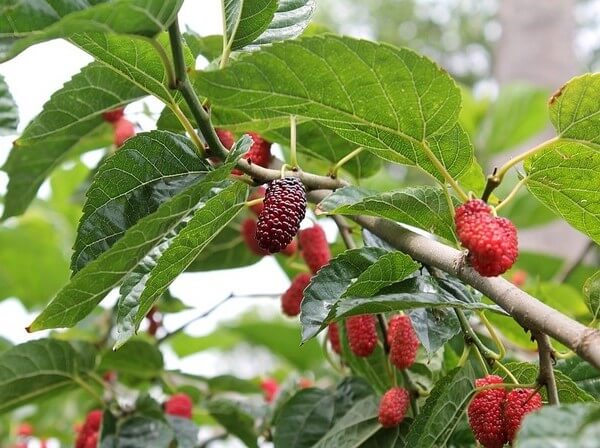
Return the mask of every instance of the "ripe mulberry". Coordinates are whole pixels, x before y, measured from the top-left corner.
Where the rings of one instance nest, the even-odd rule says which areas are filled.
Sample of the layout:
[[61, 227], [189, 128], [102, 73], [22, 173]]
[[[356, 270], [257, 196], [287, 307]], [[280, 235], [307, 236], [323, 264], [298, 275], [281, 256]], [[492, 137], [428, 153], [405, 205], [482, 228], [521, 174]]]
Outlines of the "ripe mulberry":
[[469, 260], [474, 269], [482, 275], [490, 277], [499, 275], [505, 272], [514, 264], [518, 255], [518, 244], [516, 228], [508, 219], [495, 217], [491, 213], [491, 208], [481, 200], [470, 200], [456, 209], [455, 222], [458, 236], [463, 246], [469, 250]]
[[313, 225], [315, 226], [300, 231], [298, 238], [303, 258], [313, 273], [315, 273], [325, 265], [328, 263], [331, 258], [331, 254], [325, 233], [322, 227], [318, 225]]
[[191, 419], [192, 417], [192, 412], [193, 404], [191, 399], [188, 395], [181, 393], [171, 396], [164, 404], [164, 408], [166, 413], [170, 415], [177, 416], [184, 418]]
[[507, 394], [506, 399], [505, 411], [504, 418], [507, 442], [512, 443], [517, 432], [525, 415], [533, 411], [542, 407], [542, 400], [540, 394], [531, 389], [514, 389]]
[[[504, 405], [506, 396], [506, 392], [504, 388], [498, 388], [481, 391], [477, 393], [471, 402], [468, 408], [468, 420], [476, 439], [486, 448], [502, 448], [506, 440], [506, 435], [504, 423]], [[503, 383], [503, 379], [496, 375], [488, 375], [475, 381], [475, 387], [481, 387], [487, 385]]]
[[261, 381], [261, 389], [263, 390], [263, 394], [264, 398], [267, 403], [271, 403], [275, 398], [279, 390], [279, 386], [276, 380], [271, 378], [267, 378]]
[[259, 246], [270, 253], [280, 252], [289, 244], [297, 233], [301, 222], [304, 218], [306, 210], [306, 193], [303, 185], [298, 178], [288, 177], [272, 181], [266, 190], [263, 209], [258, 218], [256, 236]]
[[405, 315], [396, 315], [390, 320], [388, 330], [388, 343], [390, 347], [389, 357], [391, 362], [400, 370], [410, 368], [413, 364], [416, 358], [419, 342], [409, 317]]
[[336, 352], [338, 355], [341, 354], [341, 344], [339, 332], [339, 329], [336, 323], [332, 323], [328, 325], [328, 331], [327, 336], [334, 352]]
[[224, 129], [218, 128], [215, 129], [216, 134], [220, 141], [226, 149], [230, 150], [233, 146], [235, 142], [235, 138], [233, 134], [229, 131]]
[[[248, 160], [249, 163], [258, 165], [262, 167], [268, 167], [272, 159], [271, 150], [271, 143], [263, 139], [259, 134], [252, 132], [246, 133], [252, 138], [253, 144], [243, 157], [244, 159]], [[234, 169], [231, 174], [239, 175], [243, 174], [239, 169]]]
[[410, 395], [406, 389], [399, 387], [394, 387], [396, 388], [389, 389], [383, 396], [380, 402], [378, 416], [379, 423], [384, 427], [388, 428], [397, 426], [404, 420], [410, 403]]
[[311, 275], [306, 273], [299, 273], [293, 280], [291, 284], [281, 297], [281, 306], [283, 313], [291, 317], [296, 316], [300, 313], [301, 304], [303, 297], [303, 291], [309, 284], [311, 279]]
[[102, 410], [93, 410], [88, 413], [85, 421], [79, 432], [77, 439], [76, 438], [75, 448], [86, 448], [96, 445], [91, 445], [95, 441], [97, 445], [98, 432], [99, 432], [102, 420]]
[[246, 244], [250, 251], [256, 255], [264, 256], [270, 254], [268, 252], [260, 247], [256, 238], [256, 234], [257, 224], [256, 220], [249, 218], [242, 222], [241, 229], [241, 234]]
[[120, 118], [114, 125], [114, 143], [117, 148], [121, 147], [128, 139], [136, 135], [136, 132], [134, 126], [130, 121], [125, 118]]
[[119, 121], [124, 115], [124, 108], [118, 108], [111, 110], [107, 111], [102, 114], [104, 121], [111, 123], [115, 123]]
[[372, 354], [376, 347], [377, 346], [378, 338], [375, 315], [359, 315], [357, 316], [352, 316], [346, 320], [346, 329], [348, 341], [351, 350], [356, 356], [363, 357], [367, 357]]

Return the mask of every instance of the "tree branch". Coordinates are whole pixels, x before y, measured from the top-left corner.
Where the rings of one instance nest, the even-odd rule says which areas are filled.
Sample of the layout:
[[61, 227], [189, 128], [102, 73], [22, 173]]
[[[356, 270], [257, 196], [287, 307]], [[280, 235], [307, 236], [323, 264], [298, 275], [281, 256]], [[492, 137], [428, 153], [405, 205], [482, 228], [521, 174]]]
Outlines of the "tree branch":
[[556, 405], [560, 404], [559, 400], [557, 387], [553, 367], [554, 362], [553, 357], [553, 351], [548, 336], [540, 332], [534, 332], [533, 335], [537, 342], [539, 357], [539, 373], [537, 381], [539, 385], [545, 386], [548, 394], [548, 400], [551, 405]]
[[[379, 218], [364, 216], [354, 216], [354, 221], [416, 260], [435, 267], [459, 278], [484, 294], [505, 310], [522, 326], [533, 331], [542, 332], [562, 343], [570, 348], [600, 370], [600, 331], [585, 326], [543, 303], [523, 291], [508, 281], [500, 277], [489, 278], [483, 277], [465, 263], [463, 253], [455, 249], [413, 232], [389, 221]], [[310, 199], [318, 203], [331, 192], [326, 190], [311, 192]]]
[[333, 215], [332, 217], [336, 224], [339, 230], [341, 236], [345, 244], [348, 249], [355, 249], [356, 247], [355, 241], [353, 239], [351, 234], [351, 230], [348, 225], [346, 221], [342, 216], [338, 215]]

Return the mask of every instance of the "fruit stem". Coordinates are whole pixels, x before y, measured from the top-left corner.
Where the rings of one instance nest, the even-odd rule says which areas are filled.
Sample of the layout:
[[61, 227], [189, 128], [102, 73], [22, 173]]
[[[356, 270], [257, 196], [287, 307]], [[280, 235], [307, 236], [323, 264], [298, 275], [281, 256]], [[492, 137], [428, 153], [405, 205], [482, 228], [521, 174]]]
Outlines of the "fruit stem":
[[284, 163], [281, 167], [280, 172], [280, 178], [282, 179], [286, 177], [285, 174], [285, 172], [289, 167], [290, 169], [290, 165]]
[[463, 351], [459, 360], [457, 364], [458, 367], [462, 367], [468, 359], [472, 346], [472, 344], [465, 343], [463, 349]]
[[330, 172], [330, 176], [333, 177], [337, 177], [339, 169], [345, 164], [352, 159], [360, 154], [365, 149], [362, 147], [358, 147], [343, 157], [331, 168]]
[[478, 314], [479, 318], [486, 328], [491, 338], [495, 344], [499, 351], [498, 356], [499, 356], [499, 360], [503, 359], [506, 354], [506, 350], [504, 345], [498, 334], [493, 326], [489, 321], [485, 315], [484, 311], [479, 311]]
[[514, 199], [522, 186], [525, 184], [528, 179], [528, 176], [526, 176], [518, 182], [506, 198], [495, 207], [495, 210], [498, 211], [508, 203]]
[[228, 151], [220, 141], [212, 124], [208, 113], [201, 104], [189, 80], [183, 54], [182, 39], [177, 17], [168, 29], [175, 71], [175, 88], [180, 91], [184, 99], [189, 107], [198, 127], [212, 154], [223, 159], [227, 157]]
[[494, 361], [494, 365], [500, 368], [510, 379], [513, 383], [517, 384], [520, 382], [514, 376], [500, 361], [496, 360]]
[[466, 316], [462, 310], [454, 308], [455, 312], [459, 320], [460, 325], [464, 335], [467, 342], [474, 344], [477, 349], [477, 352], [481, 355], [487, 360], [489, 365], [492, 365], [493, 361], [500, 359], [500, 356], [487, 347], [478, 337], [473, 330], [470, 325]]
[[420, 392], [418, 388], [411, 379], [406, 371], [402, 369], [401, 373], [403, 380], [404, 384], [408, 390], [410, 394], [410, 404], [413, 415], [416, 418], [419, 413], [419, 409], [418, 405], [417, 400], [420, 394]]
[[251, 207], [255, 205], [257, 205], [263, 202], [264, 198], [262, 197], [260, 198], [255, 199], [248, 201], [246, 201], [245, 204], [247, 207]]
[[195, 145], [196, 151], [200, 157], [205, 157], [204, 145], [200, 139], [196, 131], [181, 109], [177, 103], [171, 103], [167, 105], [173, 112], [188, 134]]
[[292, 168], [298, 168], [297, 153], [297, 131], [296, 127], [297, 121], [295, 115], [290, 115], [290, 161]]
[[488, 364], [487, 364], [482, 355], [478, 347], [475, 347], [475, 354], [478, 361], [479, 362], [484, 374], [485, 375], [489, 374]]
[[422, 143], [424, 151], [427, 156], [441, 175], [443, 176], [445, 180], [455, 191], [461, 200], [463, 202], [467, 202], [469, 198], [467, 195], [453, 178], [433, 152], [426, 141], [423, 141]]
[[513, 158], [508, 161], [498, 169], [494, 169], [493, 173], [488, 176], [486, 185], [483, 193], [481, 199], [487, 202], [491, 194], [501, 183], [506, 173], [514, 166], [537, 153], [545, 149], [552, 144], [559, 140], [559, 136], [545, 141]]
[[176, 80], [174, 69], [164, 47], [155, 39], [141, 36], [137, 36], [150, 44], [151, 44], [158, 54], [162, 62], [167, 78], [167, 83], [170, 89], [175, 89], [175, 78]]
[[332, 215], [332, 217], [337, 226], [343, 241], [348, 249], [356, 249], [356, 244], [351, 235], [351, 230], [346, 221], [342, 216], [338, 215]]

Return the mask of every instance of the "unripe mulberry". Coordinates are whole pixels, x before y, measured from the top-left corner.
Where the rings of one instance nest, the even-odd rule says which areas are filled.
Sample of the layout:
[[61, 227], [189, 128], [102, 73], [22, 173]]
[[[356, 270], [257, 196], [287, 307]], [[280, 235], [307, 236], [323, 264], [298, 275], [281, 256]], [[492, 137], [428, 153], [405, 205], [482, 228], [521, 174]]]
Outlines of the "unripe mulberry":
[[317, 224], [312, 227], [300, 230], [298, 238], [303, 258], [313, 273], [315, 273], [329, 262], [331, 258], [331, 254], [325, 233], [322, 227]]
[[507, 442], [512, 443], [517, 432], [525, 415], [533, 411], [542, 407], [542, 400], [540, 394], [531, 389], [514, 389], [507, 394], [506, 399], [505, 412], [504, 417]]
[[523, 270], [516, 270], [513, 274], [511, 280], [511, 281], [515, 286], [520, 287], [521, 287], [526, 283], [527, 279], [527, 272]]
[[380, 402], [378, 416], [379, 423], [384, 427], [388, 428], [397, 426], [404, 420], [410, 403], [410, 395], [406, 389], [399, 387], [394, 387], [396, 388], [389, 389], [383, 396]]
[[277, 395], [279, 388], [279, 386], [276, 380], [271, 378], [267, 378], [261, 381], [261, 388], [263, 391], [263, 397], [267, 403], [271, 403]]
[[115, 123], [119, 121], [124, 115], [124, 108], [118, 108], [111, 110], [107, 111], [102, 114], [104, 121], [111, 123]]
[[[506, 435], [504, 423], [504, 404], [506, 396], [506, 392], [504, 388], [497, 388], [478, 392], [469, 405], [467, 414], [470, 426], [477, 440], [486, 448], [502, 448], [506, 440]], [[475, 387], [481, 387], [487, 385], [503, 383], [503, 379], [499, 376], [495, 375], [488, 375], [475, 381]]]
[[336, 352], [338, 355], [341, 354], [341, 344], [339, 332], [339, 329], [336, 323], [332, 323], [328, 325], [328, 331], [327, 336], [334, 352]]
[[490, 277], [499, 275], [505, 272], [514, 264], [518, 255], [518, 245], [516, 228], [508, 219], [495, 217], [491, 213], [490, 207], [481, 200], [470, 200], [456, 209], [455, 222], [457, 233], [462, 245], [469, 250], [469, 260], [474, 269], [482, 275]]
[[136, 132], [134, 126], [130, 121], [125, 118], [120, 118], [114, 125], [114, 143], [117, 148], [121, 147], [128, 139], [136, 135]]
[[256, 236], [259, 246], [270, 253], [279, 252], [291, 243], [298, 231], [301, 222], [304, 218], [306, 210], [306, 194], [303, 184], [297, 177], [287, 177], [272, 181], [267, 188], [265, 195], [263, 210], [258, 217]]
[[233, 134], [229, 131], [224, 129], [218, 128], [216, 128], [215, 131], [217, 136], [224, 147], [229, 150], [232, 148], [235, 142], [235, 138]]
[[177, 416], [184, 418], [191, 419], [192, 417], [192, 412], [193, 404], [191, 399], [187, 394], [179, 393], [181, 394], [176, 394], [170, 397], [164, 404], [165, 413], [170, 415]]
[[33, 427], [31, 424], [24, 422], [19, 425], [17, 431], [17, 435], [23, 437], [31, 437], [33, 434]]
[[388, 330], [388, 342], [390, 349], [389, 357], [392, 364], [401, 370], [410, 368], [413, 364], [416, 358], [419, 342], [418, 338], [415, 332], [410, 319], [407, 315], [396, 315], [390, 320]]
[[291, 284], [281, 297], [281, 306], [283, 313], [291, 317], [296, 316], [300, 313], [301, 304], [303, 297], [303, 291], [309, 284], [311, 280], [311, 275], [306, 273], [299, 273], [293, 280]]
[[375, 315], [359, 315], [357, 316], [352, 316], [346, 320], [346, 328], [348, 343], [352, 352], [357, 356], [362, 357], [367, 357], [372, 354], [376, 347], [377, 346], [378, 338]]
[[[272, 159], [271, 150], [271, 143], [263, 139], [259, 134], [252, 132], [246, 133], [253, 139], [253, 143], [248, 151], [243, 156], [249, 163], [258, 165], [262, 167], [268, 167]], [[231, 174], [239, 175], [243, 174], [239, 169], [234, 169]]]
[[242, 222], [241, 229], [241, 234], [246, 244], [250, 251], [256, 255], [264, 256], [270, 254], [268, 252], [260, 247], [256, 238], [256, 234], [257, 224], [256, 220], [249, 218]]
[[[264, 198], [266, 190], [263, 186], [260, 186], [250, 194], [248, 200], [251, 201], [261, 198]], [[251, 211], [256, 215], [259, 216], [262, 211], [264, 207], [264, 202], [260, 202], [251, 206], [250, 207]]]

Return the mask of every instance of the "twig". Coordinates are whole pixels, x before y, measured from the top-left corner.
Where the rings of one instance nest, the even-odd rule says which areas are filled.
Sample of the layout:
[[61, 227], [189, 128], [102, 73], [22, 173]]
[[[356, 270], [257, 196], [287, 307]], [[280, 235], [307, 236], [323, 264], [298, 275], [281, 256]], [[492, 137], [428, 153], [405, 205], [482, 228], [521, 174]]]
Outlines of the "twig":
[[279, 298], [282, 294], [252, 294], [236, 295], [232, 292], [227, 296], [214, 305], [210, 308], [201, 314], [193, 318], [182, 325], [176, 329], [157, 340], [157, 344], [161, 344], [166, 340], [185, 330], [191, 324], [208, 316], [222, 305], [228, 301], [232, 299], [243, 298], [263, 298], [267, 297], [272, 298]]
[[540, 386], [545, 386], [548, 394], [548, 400], [551, 405], [556, 405], [560, 404], [559, 401], [558, 392], [553, 367], [553, 351], [548, 337], [546, 334], [539, 332], [534, 332], [533, 337], [537, 340], [539, 359], [539, 373], [537, 381]]
[[[416, 260], [430, 265], [459, 278], [485, 295], [510, 314], [520, 325], [533, 331], [541, 331], [574, 351], [600, 370], [600, 330], [589, 328], [563, 314], [533, 297], [501, 277], [483, 277], [465, 263], [463, 253], [453, 248], [418, 234], [384, 219], [367, 216], [354, 216], [352, 219], [399, 250], [409, 255]], [[311, 201], [319, 202], [332, 192], [325, 190], [317, 190], [310, 194]]]
[[595, 246], [595, 241], [590, 240], [586, 245], [579, 255], [569, 262], [566, 263], [556, 275], [554, 280], [558, 283], [564, 283], [572, 274], [575, 270], [588, 254]]
[[338, 228], [341, 236], [345, 244], [348, 249], [356, 249], [356, 243], [352, 237], [351, 230], [346, 221], [342, 216], [338, 215], [333, 215], [332, 217]]

